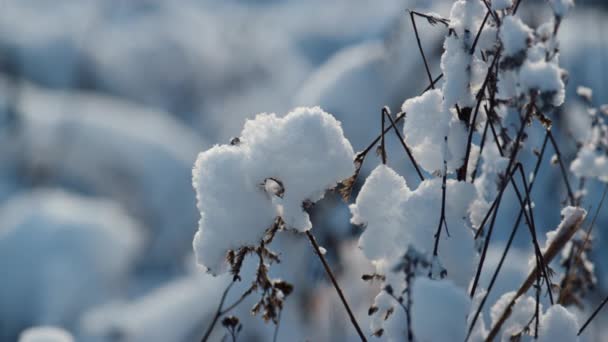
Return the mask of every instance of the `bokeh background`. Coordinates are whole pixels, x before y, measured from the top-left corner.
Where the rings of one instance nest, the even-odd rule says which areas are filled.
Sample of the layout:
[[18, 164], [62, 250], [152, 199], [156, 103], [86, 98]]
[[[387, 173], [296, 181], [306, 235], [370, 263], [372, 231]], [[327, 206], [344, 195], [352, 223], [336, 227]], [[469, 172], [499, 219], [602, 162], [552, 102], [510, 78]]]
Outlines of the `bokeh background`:
[[[78, 341], [197, 341], [202, 335], [230, 278], [208, 276], [194, 264], [191, 243], [198, 219], [190, 173], [198, 152], [239, 135], [244, 120], [264, 111], [282, 114], [299, 105], [319, 105], [342, 121], [343, 127], [355, 150], [362, 150], [377, 134], [379, 109], [385, 104], [397, 111], [403, 101], [426, 88], [426, 78], [406, 8], [448, 16], [452, 1], [379, 0], [0, 0], [0, 341], [15, 341], [22, 330], [35, 325], [58, 325], [72, 332]], [[351, 340], [357, 338], [306, 239], [296, 234], [281, 234], [274, 246], [284, 260], [272, 273], [294, 283], [297, 291], [287, 300], [279, 331], [279, 341]], [[576, 126], [585, 108], [574, 92], [579, 84], [593, 88], [593, 105], [608, 104], [608, 1], [579, 1], [560, 29], [562, 66], [569, 70], [568, 105], [552, 114], [565, 160], [572, 160], [577, 148], [569, 128]], [[368, 309], [376, 289], [359, 278], [373, 269], [355, 246], [360, 229], [349, 225], [348, 207], [332, 193], [312, 210], [315, 232], [365, 327]], [[542, 232], [555, 228], [565, 192], [558, 170], [546, 163], [541, 171], [542, 179], [533, 193], [538, 226]], [[606, 232], [608, 208], [598, 216], [593, 252], [599, 285], [589, 296], [586, 312], [608, 293], [608, 237]], [[525, 274], [530, 247], [527, 236], [520, 236], [516, 250], [511, 253], [494, 298], [517, 286]], [[234, 311], [244, 325], [240, 338], [250, 341], [271, 339], [275, 327], [249, 315], [250, 300]], [[444, 28], [417, 22], [433, 74], [438, 75]], [[533, 27], [552, 16], [545, 1], [524, 0], [519, 14]], [[395, 139], [388, 140], [390, 164], [415, 185], [415, 175]], [[497, 262], [502, 241], [516, 213], [515, 201], [500, 214], [498, 240], [490, 252], [490, 262]], [[606, 313], [586, 334], [589, 340], [608, 340]], [[596, 207], [603, 185], [590, 181], [584, 207]], [[228, 301], [236, 299], [248, 284], [246, 275], [243, 283], [231, 290]], [[528, 142], [539, 145], [543, 135], [537, 129]], [[363, 176], [379, 161], [371, 157], [363, 171]], [[219, 341], [226, 333], [219, 326], [212, 338]]]

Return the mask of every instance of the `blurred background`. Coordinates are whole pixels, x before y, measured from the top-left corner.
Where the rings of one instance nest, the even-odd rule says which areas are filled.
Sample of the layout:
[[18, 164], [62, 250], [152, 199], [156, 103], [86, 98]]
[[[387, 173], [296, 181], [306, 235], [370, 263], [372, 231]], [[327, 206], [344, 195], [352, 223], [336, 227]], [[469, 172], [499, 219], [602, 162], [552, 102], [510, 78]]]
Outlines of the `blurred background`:
[[[239, 135], [245, 119], [265, 111], [282, 115], [299, 105], [319, 105], [342, 121], [347, 139], [360, 151], [377, 135], [379, 109], [387, 104], [396, 112], [405, 99], [416, 95], [428, 85], [406, 8], [448, 16], [452, 1], [401, 0], [0, 0], [0, 341], [15, 341], [22, 329], [48, 323], [66, 328], [80, 341], [197, 341], [203, 335], [230, 277], [211, 277], [194, 264], [191, 243], [198, 219], [190, 173], [197, 153]], [[273, 245], [284, 261], [272, 272], [296, 285], [295, 293], [287, 300], [279, 331], [279, 341], [353, 340], [356, 336], [305, 237], [283, 233]], [[608, 104], [608, 1], [579, 1], [560, 29], [562, 66], [569, 71], [568, 105], [552, 115], [565, 160], [572, 160], [577, 148], [569, 128], [575, 126], [585, 108], [575, 95], [577, 85], [593, 88], [593, 105]], [[377, 290], [359, 278], [373, 269], [356, 248], [356, 239], [361, 229], [350, 226], [348, 207], [331, 193], [312, 211], [315, 232], [354, 304], [363, 326], [367, 327], [367, 311]], [[542, 233], [555, 227], [565, 192], [558, 170], [546, 163], [534, 194], [537, 221]], [[588, 298], [590, 304], [581, 310], [583, 317], [608, 290], [608, 248], [608, 208], [598, 216], [593, 255], [599, 286]], [[530, 248], [527, 236], [520, 237], [493, 298], [516, 287], [525, 275]], [[249, 315], [251, 300], [233, 312], [243, 321], [242, 340], [271, 340], [275, 327]], [[417, 22], [433, 74], [437, 76], [445, 28]], [[551, 10], [544, 1], [524, 0], [520, 14], [532, 28], [551, 17]], [[416, 177], [395, 138], [388, 141], [390, 164], [415, 185]], [[586, 332], [588, 340], [608, 340], [606, 311], [601, 320]], [[500, 216], [498, 237], [506, 235], [515, 214], [515, 200]], [[590, 180], [583, 207], [596, 206], [603, 186]], [[501, 250], [500, 238], [490, 252], [490, 261], [495, 263]], [[364, 177], [378, 160], [369, 157], [363, 172]], [[540, 145], [543, 135], [531, 133], [530, 144]], [[219, 340], [226, 334], [219, 326], [211, 339]], [[238, 285], [228, 296], [232, 301], [240, 296]], [[249, 285], [246, 270], [241, 290]]]

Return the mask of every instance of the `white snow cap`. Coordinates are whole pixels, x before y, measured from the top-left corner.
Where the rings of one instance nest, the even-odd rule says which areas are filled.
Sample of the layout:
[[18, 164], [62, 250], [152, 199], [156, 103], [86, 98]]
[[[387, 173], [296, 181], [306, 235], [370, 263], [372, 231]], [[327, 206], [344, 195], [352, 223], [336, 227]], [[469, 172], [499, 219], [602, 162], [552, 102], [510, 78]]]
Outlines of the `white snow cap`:
[[546, 241], [544, 247], [540, 249], [544, 252], [561, 233], [562, 235], [562, 230], [566, 227], [570, 227], [578, 221], [582, 221], [585, 217], [587, 213], [585, 209], [579, 207], [567, 206], [561, 210], [562, 220], [558, 226], [555, 230], [548, 231], [546, 234]]
[[[422, 95], [406, 100], [402, 106], [402, 111], [406, 113], [404, 121], [404, 138], [416, 161], [422, 168], [431, 173], [438, 171], [443, 172], [443, 161], [445, 157], [448, 164], [448, 170], [453, 170], [462, 166], [465, 153], [467, 134], [464, 124], [460, 122], [456, 115], [450, 111], [444, 109], [442, 94], [442, 90], [437, 89], [426, 92]], [[446, 145], [445, 136], [448, 140]]]
[[552, 306], [543, 314], [539, 323], [539, 342], [557, 342], [555, 341], [573, 342], [580, 341], [577, 335], [579, 328], [576, 317], [564, 307], [558, 304]]
[[[359, 239], [359, 246], [370, 260], [379, 261], [384, 260], [389, 264], [405, 254], [409, 245], [422, 252], [432, 252], [434, 245], [434, 235], [439, 224], [442, 192], [441, 187], [442, 180], [438, 178], [423, 181], [415, 191], [411, 191], [403, 178], [386, 165], [379, 165], [367, 178], [354, 204], [349, 207], [352, 214], [351, 223], [367, 227]], [[474, 197], [475, 191], [473, 184], [448, 180], [446, 192], [446, 217], [449, 235], [443, 231], [439, 243], [439, 260], [448, 273], [448, 277], [463, 288], [467, 286], [473, 271], [475, 253], [473, 241], [473, 234], [467, 219], [469, 207]]]
[[583, 86], [578, 86], [576, 90], [577, 95], [578, 95], [588, 101], [591, 101], [592, 99], [593, 91], [591, 88]]
[[[480, 0], [460, 0], [453, 3], [450, 14], [450, 27], [455, 33], [446, 38], [444, 44], [444, 52], [441, 58], [441, 67], [444, 77], [444, 81], [442, 89], [445, 100], [444, 108], [451, 108], [457, 104], [463, 107], [472, 107], [475, 102], [473, 93], [483, 81], [481, 76], [487, 69], [485, 63], [474, 54], [469, 54], [475, 39], [475, 34], [478, 30], [486, 13], [486, 8]], [[482, 45], [476, 48], [481, 49]]]
[[70, 333], [62, 329], [57, 327], [47, 326], [39, 326], [26, 329], [21, 333], [19, 338], [19, 342], [73, 342], [74, 340]]
[[506, 56], [512, 56], [526, 50], [530, 41], [532, 40], [533, 30], [523, 23], [520, 18], [513, 16], [505, 16], [501, 26], [499, 36], [503, 46], [503, 50]]
[[[255, 119], [246, 122], [238, 142], [233, 145], [217, 145], [199, 155], [193, 171], [193, 184], [197, 194], [197, 206], [201, 215], [199, 229], [194, 238], [194, 248], [198, 262], [215, 274], [223, 272], [226, 266], [224, 259], [228, 250], [247, 245], [256, 245], [277, 216], [281, 216], [289, 228], [304, 232], [312, 227], [310, 220], [302, 205], [305, 201], [315, 202], [322, 199], [326, 190], [335, 186], [338, 182], [351, 176], [354, 172], [354, 152], [349, 142], [344, 137], [340, 122], [318, 107], [309, 108], [299, 107], [281, 119], [274, 114], [258, 114]], [[277, 190], [270, 193], [264, 191], [271, 188]]]
[[447, 280], [434, 280], [424, 277], [415, 278], [412, 289], [412, 305], [411, 312], [413, 332], [417, 341], [464, 341], [466, 336], [467, 322], [467, 318], [471, 305], [471, 301], [463, 289], [456, 286], [451, 282]]
[[574, 5], [574, 0], [548, 0], [550, 5], [554, 12], [555, 16], [561, 18], [565, 16]]
[[570, 169], [577, 177], [589, 177], [596, 178], [603, 182], [608, 182], [608, 158], [606, 155], [599, 152], [591, 145], [585, 145], [578, 151], [576, 159], [570, 164]]
[[550, 95], [550, 104], [554, 106], [559, 106], [564, 102], [565, 96], [565, 87], [561, 77], [562, 71], [556, 64], [540, 60], [533, 62], [528, 60], [523, 65], [519, 73], [521, 92], [527, 94], [532, 90], [537, 90], [544, 94]]

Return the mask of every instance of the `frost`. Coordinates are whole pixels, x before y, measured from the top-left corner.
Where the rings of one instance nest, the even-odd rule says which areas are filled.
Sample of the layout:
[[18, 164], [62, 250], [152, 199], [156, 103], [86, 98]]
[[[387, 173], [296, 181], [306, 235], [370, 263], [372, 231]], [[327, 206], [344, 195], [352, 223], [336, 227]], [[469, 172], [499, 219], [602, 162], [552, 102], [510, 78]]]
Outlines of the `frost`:
[[[431, 173], [443, 170], [443, 160], [447, 159], [449, 170], [453, 170], [461, 166], [464, 157], [467, 133], [465, 127], [451, 111], [444, 109], [441, 90], [431, 90], [420, 96], [409, 99], [403, 103], [402, 109], [406, 114], [404, 121], [404, 138], [407, 145], [411, 148], [414, 158], [421, 167]], [[446, 135], [448, 142], [447, 147], [445, 139]]]
[[412, 289], [412, 323], [414, 335], [417, 341], [464, 341], [466, 335], [467, 319], [471, 304], [470, 300], [462, 288], [455, 286], [452, 282], [445, 280], [436, 281], [428, 278], [420, 277], [415, 280]]
[[[422, 252], [432, 252], [434, 244], [434, 235], [437, 229], [441, 204], [441, 179], [425, 180], [413, 191], [409, 189], [404, 179], [387, 166], [380, 165], [367, 178], [354, 204], [350, 206], [352, 216], [351, 223], [366, 226], [359, 240], [359, 245], [370, 260], [387, 260], [391, 262], [404, 255], [408, 246], [414, 246]], [[469, 207], [474, 195], [474, 189], [471, 184], [448, 180], [446, 194], [446, 217], [449, 233], [442, 232], [439, 244], [439, 259], [450, 279], [463, 288], [467, 286], [473, 271], [473, 261], [475, 254], [473, 246], [473, 236], [467, 219]]]
[[29, 328], [20, 333], [19, 342], [73, 342], [74, 340], [71, 334], [63, 329], [51, 326], [39, 326], [35, 327]]
[[[227, 145], [215, 146], [199, 155], [193, 171], [193, 182], [197, 195], [197, 206], [201, 214], [199, 229], [194, 238], [194, 247], [198, 262], [216, 274], [225, 270], [224, 258], [228, 250], [247, 245], [256, 245], [277, 216], [281, 216], [288, 228], [304, 231], [311, 228], [311, 222], [303, 207], [304, 202], [315, 202], [323, 198], [325, 191], [354, 173], [354, 153], [349, 142], [345, 139], [339, 122], [318, 107], [306, 108], [298, 108], [281, 118], [273, 114], [260, 114], [254, 119], [246, 122], [237, 145]], [[272, 189], [271, 194], [263, 190]]]
[[518, 17], [510, 16], [506, 16], [503, 20], [502, 25], [500, 28], [500, 39], [503, 45], [504, 52], [506, 56], [514, 56], [523, 51], [524, 53], [527, 48], [529, 43], [532, 39], [533, 30], [523, 23]]

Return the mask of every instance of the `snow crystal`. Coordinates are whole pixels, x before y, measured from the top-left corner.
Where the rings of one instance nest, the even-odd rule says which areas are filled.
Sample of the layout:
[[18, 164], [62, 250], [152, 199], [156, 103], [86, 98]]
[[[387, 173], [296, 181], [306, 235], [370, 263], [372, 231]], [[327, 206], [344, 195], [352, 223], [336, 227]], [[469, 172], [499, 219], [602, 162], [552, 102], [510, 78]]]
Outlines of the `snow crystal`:
[[[413, 246], [422, 252], [431, 252], [434, 245], [434, 237], [440, 217], [441, 199], [441, 178], [423, 181], [415, 191], [411, 191], [402, 177], [386, 166], [380, 165], [367, 178], [354, 204], [350, 206], [352, 216], [351, 223], [366, 226], [359, 240], [359, 245], [370, 260], [395, 260], [405, 253], [408, 246]], [[474, 196], [474, 188], [471, 184], [448, 179], [446, 193], [446, 218], [449, 234], [442, 233], [439, 243], [439, 258], [442, 265], [446, 268], [449, 278], [463, 288], [467, 286], [473, 271], [474, 248], [472, 232], [467, 221], [469, 206]]]
[[19, 342], [73, 342], [74, 340], [70, 333], [62, 329], [57, 327], [47, 326], [38, 326], [36, 327], [28, 328], [21, 333], [19, 338]]
[[[465, 152], [467, 134], [465, 126], [460, 122], [455, 114], [448, 110], [444, 109], [441, 90], [436, 89], [427, 92], [423, 95], [406, 100], [402, 105], [402, 109], [406, 114], [404, 121], [404, 138], [416, 161], [422, 168], [431, 173], [439, 171], [443, 173], [443, 160], [447, 159], [449, 171], [461, 167]], [[448, 139], [447, 149], [445, 139], [446, 135]]]
[[457, 287], [451, 282], [447, 280], [438, 281], [423, 277], [415, 279], [412, 289], [412, 306], [411, 311], [413, 331], [417, 341], [462, 341], [465, 339], [467, 326], [467, 317], [471, 305], [470, 300], [462, 288]]
[[[194, 238], [194, 247], [199, 263], [205, 266], [213, 273], [222, 272], [225, 267], [224, 258], [228, 250], [258, 243], [265, 230], [270, 227], [277, 216], [281, 216], [288, 227], [301, 231], [309, 230], [312, 225], [302, 205], [306, 201], [315, 202], [323, 198], [325, 191], [354, 173], [354, 152], [349, 142], [345, 139], [339, 122], [318, 107], [310, 108], [300, 107], [281, 118], [273, 114], [261, 114], [246, 122], [240, 137], [240, 144], [215, 146], [199, 155], [193, 171], [193, 182], [197, 195], [197, 206], [201, 214], [199, 229]], [[268, 178], [277, 183], [272, 188], [282, 188], [280, 192], [265, 193]]]
[[503, 20], [500, 30], [499, 36], [503, 46], [503, 50], [506, 56], [513, 56], [527, 49], [529, 42], [532, 38], [533, 31], [517, 17], [511, 16], [506, 16]]

